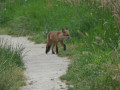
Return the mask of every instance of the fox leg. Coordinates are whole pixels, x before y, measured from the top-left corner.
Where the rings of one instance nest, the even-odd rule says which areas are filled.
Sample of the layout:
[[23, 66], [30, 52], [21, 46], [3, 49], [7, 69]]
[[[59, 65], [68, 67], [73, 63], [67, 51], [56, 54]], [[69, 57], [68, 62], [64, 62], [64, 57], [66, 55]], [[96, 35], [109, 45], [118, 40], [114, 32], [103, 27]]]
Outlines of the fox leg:
[[48, 41], [46, 47], [46, 54], [50, 51], [51, 43], [51, 41]]
[[66, 50], [66, 46], [63, 41], [60, 41], [60, 42], [64, 49], [64, 52]]
[[52, 47], [52, 54], [55, 54], [54, 49], [55, 45], [55, 41]]

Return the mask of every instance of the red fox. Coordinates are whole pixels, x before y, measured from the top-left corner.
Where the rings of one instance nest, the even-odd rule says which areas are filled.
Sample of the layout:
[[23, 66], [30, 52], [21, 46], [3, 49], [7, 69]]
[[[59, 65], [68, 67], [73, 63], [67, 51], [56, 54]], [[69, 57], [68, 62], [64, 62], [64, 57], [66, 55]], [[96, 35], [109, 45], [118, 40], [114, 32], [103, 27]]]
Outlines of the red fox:
[[[64, 39], [66, 39], [70, 40], [71, 38], [68, 28], [64, 29], [63, 27], [62, 30], [63, 31], [52, 31], [48, 33], [47, 40], [48, 40], [46, 46], [46, 54], [50, 51], [51, 45], [52, 45], [52, 54], [55, 54], [54, 49], [55, 45], [56, 47], [56, 54], [58, 54], [58, 42], [60, 42], [64, 49], [65, 52], [66, 49], [66, 45], [64, 43]], [[53, 43], [53, 46], [52, 44]]]

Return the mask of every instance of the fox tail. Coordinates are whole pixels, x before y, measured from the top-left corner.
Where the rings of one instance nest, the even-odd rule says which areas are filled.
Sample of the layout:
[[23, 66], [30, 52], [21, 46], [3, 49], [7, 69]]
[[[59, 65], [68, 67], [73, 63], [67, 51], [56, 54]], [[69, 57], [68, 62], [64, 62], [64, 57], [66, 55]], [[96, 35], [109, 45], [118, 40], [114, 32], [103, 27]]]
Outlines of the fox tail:
[[46, 48], [46, 54], [50, 51], [51, 45], [51, 43], [47, 43]]

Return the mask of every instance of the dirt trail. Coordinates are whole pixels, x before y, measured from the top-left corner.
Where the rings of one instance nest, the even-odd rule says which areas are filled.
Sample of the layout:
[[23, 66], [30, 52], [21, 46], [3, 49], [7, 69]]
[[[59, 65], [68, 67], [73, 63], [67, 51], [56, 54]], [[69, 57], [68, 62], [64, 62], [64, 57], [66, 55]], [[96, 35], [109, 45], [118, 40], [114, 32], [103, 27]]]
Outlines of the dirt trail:
[[0, 38], [3, 38], [8, 40], [9, 43], [10, 41], [13, 45], [14, 46], [19, 45], [17, 44], [22, 44], [23, 48], [24, 46], [25, 48], [23, 52], [23, 56], [24, 54], [25, 56], [23, 59], [26, 69], [25, 71], [25, 75], [27, 78], [27, 85], [21, 88], [21, 90], [67, 90], [67, 87], [64, 82], [61, 82], [59, 78], [61, 75], [65, 74], [66, 71], [68, 67], [69, 61], [67, 58], [57, 57], [59, 56], [51, 54], [51, 52], [46, 55], [45, 52], [45, 44], [35, 44], [32, 42], [28, 40], [27, 41], [27, 37], [13, 37], [6, 35], [0, 35]]

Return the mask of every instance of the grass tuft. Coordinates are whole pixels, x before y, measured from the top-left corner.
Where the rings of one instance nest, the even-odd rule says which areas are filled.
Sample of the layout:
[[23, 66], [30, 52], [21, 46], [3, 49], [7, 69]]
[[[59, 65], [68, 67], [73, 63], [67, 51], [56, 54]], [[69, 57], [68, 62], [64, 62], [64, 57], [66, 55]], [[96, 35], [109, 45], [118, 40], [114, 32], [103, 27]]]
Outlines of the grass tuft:
[[0, 79], [1, 77], [0, 82], [0, 90], [18, 90], [20, 86], [26, 85], [25, 84], [25, 82], [23, 80], [25, 79], [23, 73], [24, 63], [23, 65], [22, 58], [22, 53], [23, 49], [21, 47], [17, 46], [16, 48], [11, 46], [10, 44], [7, 44], [7, 41], [3, 39], [0, 39]]

